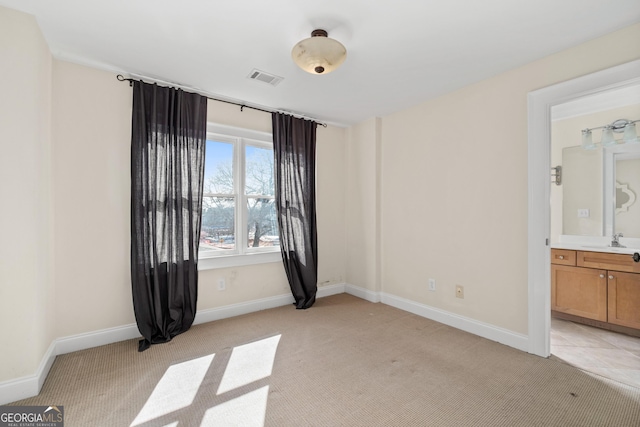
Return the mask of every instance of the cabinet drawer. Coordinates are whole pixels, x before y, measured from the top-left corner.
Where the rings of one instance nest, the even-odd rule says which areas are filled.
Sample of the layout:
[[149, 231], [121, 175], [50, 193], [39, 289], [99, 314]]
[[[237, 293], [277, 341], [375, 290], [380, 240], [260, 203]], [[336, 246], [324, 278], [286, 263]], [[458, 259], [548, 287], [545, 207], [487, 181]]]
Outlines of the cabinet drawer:
[[551, 249], [551, 263], [554, 264], [574, 266], [576, 265], [576, 251], [572, 250], [555, 249]]
[[599, 252], [577, 251], [577, 266], [584, 267], [634, 273], [640, 273], [640, 263], [634, 262], [632, 255], [626, 254], [604, 253]]

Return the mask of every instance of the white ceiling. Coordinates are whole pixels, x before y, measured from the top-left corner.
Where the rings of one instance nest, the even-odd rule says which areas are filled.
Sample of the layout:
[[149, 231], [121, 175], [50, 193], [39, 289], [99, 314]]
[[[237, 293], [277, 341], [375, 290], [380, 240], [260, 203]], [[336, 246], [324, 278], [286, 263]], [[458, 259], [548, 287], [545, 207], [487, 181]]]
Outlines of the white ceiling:
[[[117, 72], [149, 77], [251, 105], [299, 113], [331, 124], [350, 125], [375, 116], [383, 116], [608, 33], [640, 21], [640, 0], [318, 0], [226, 0], [0, 0], [0, 5], [35, 15], [53, 54], [56, 58]], [[297, 68], [290, 58], [292, 46], [317, 28], [324, 29], [347, 48], [348, 56], [342, 67], [328, 75], [311, 75]], [[275, 87], [246, 77], [254, 68], [283, 77], [283, 81]]]

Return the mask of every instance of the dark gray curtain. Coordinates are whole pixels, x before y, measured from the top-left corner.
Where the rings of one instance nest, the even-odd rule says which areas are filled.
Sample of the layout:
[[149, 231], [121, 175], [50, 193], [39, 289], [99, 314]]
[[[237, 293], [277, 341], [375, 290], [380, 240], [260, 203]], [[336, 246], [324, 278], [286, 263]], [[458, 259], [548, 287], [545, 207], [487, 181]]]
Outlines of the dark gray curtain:
[[167, 342], [177, 335], [189, 329], [195, 317], [198, 288], [198, 276], [197, 267], [206, 139], [206, 98], [180, 90], [134, 81], [131, 151], [131, 258], [133, 305], [138, 328], [143, 337], [139, 344], [139, 351], [144, 351], [152, 344]]
[[290, 287], [295, 300], [296, 309], [304, 309], [311, 307], [315, 301], [317, 289], [317, 240], [315, 186], [316, 122], [309, 121], [278, 113], [272, 113], [272, 124], [275, 164], [275, 194], [282, 256]]

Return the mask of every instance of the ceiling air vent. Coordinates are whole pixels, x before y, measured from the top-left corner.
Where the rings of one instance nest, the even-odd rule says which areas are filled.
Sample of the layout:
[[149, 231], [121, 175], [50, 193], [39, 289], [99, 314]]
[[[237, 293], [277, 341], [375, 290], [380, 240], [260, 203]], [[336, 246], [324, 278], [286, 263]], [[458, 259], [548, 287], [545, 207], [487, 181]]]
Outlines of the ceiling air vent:
[[248, 78], [275, 86], [283, 80], [283, 77], [281, 77], [261, 71], [254, 68], [248, 76]]

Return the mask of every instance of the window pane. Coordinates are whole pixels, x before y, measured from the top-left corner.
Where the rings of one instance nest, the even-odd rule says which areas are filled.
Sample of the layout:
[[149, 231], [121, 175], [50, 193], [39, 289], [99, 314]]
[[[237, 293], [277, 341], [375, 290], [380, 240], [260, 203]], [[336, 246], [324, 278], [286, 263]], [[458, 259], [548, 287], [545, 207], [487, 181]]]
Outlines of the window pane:
[[259, 198], [248, 198], [247, 203], [248, 212], [247, 219], [247, 247], [279, 247], [280, 243], [278, 234], [277, 219], [274, 199], [270, 198]]
[[234, 194], [233, 169], [233, 144], [231, 143], [207, 140], [205, 165], [204, 194]]
[[273, 149], [268, 149], [247, 145], [245, 149], [245, 194], [250, 195], [265, 195], [274, 196], [274, 164]]
[[211, 251], [232, 250], [236, 249], [235, 242], [235, 197], [215, 197], [203, 196], [202, 222], [199, 249], [200, 253], [210, 253]]

